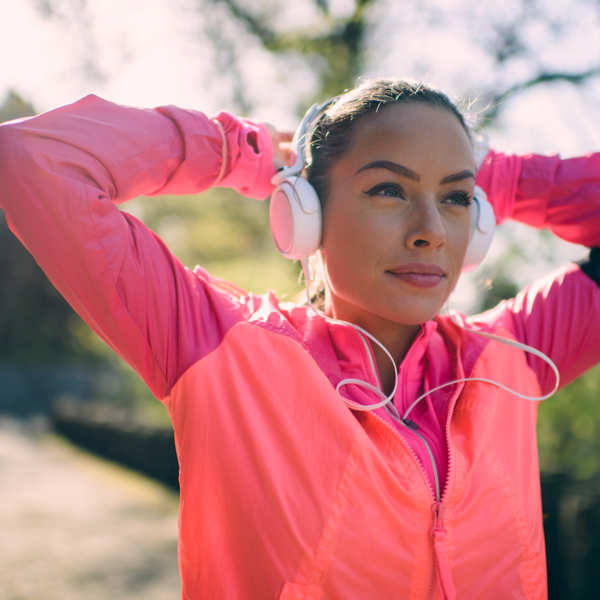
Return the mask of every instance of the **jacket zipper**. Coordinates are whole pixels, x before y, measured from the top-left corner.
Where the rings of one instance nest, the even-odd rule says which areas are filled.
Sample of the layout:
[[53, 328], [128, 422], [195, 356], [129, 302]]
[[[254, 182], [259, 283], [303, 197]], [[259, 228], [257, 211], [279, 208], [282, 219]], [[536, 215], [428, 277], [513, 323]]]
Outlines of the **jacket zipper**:
[[408, 450], [409, 455], [413, 458], [419, 469], [434, 501], [436, 501], [436, 495], [428, 476], [418, 457], [406, 440], [392, 427], [381, 417], [373, 412], [371, 414], [395, 437], [399, 439], [404, 448]]
[[[420, 461], [408, 442], [404, 439], [398, 431], [393, 428], [382, 418], [374, 412], [370, 413], [379, 420], [393, 435], [399, 439], [401, 443], [408, 451], [411, 457], [413, 458], [422, 474], [428, 488], [435, 502], [436, 501], [441, 501], [441, 499], [432, 486], [432, 482], [429, 479], [425, 470]], [[392, 400], [390, 403], [394, 411], [398, 416], [398, 421], [403, 426], [415, 432], [422, 440], [425, 444], [432, 458], [433, 467], [437, 476], [437, 466], [426, 441], [423, 436], [416, 432], [418, 426], [410, 421], [414, 428], [403, 421], [400, 417], [396, 410]], [[370, 344], [367, 344], [366, 349], [367, 353], [369, 354], [376, 386], [382, 391], [381, 380], [372, 348]]]
[[[403, 447], [407, 449], [410, 456], [414, 459], [433, 498], [433, 502], [431, 506], [432, 516], [432, 525], [431, 534], [435, 557], [438, 578], [444, 599], [452, 599], [457, 597], [452, 579], [446, 575], [449, 571], [449, 565], [445, 551], [441, 548], [444, 544], [446, 533], [444, 521], [444, 510], [445, 506], [443, 503], [453, 471], [454, 463], [449, 441], [450, 420], [459, 394], [456, 392], [449, 406], [445, 429], [446, 444], [447, 448], [448, 468], [447, 474], [443, 489], [438, 495], [434, 489], [421, 462], [407, 441], [379, 415], [371, 413], [377, 419], [390, 431], [392, 435], [398, 438]], [[437, 466], [426, 439], [416, 431], [414, 427], [400, 421], [402, 425], [412, 430], [419, 436], [426, 446], [432, 458], [432, 465], [437, 477]]]
[[[399, 439], [401, 443], [408, 451], [418, 466], [433, 498], [433, 502], [431, 506], [433, 523], [431, 532], [438, 579], [444, 600], [455, 600], [456, 593], [450, 572], [449, 562], [445, 551], [442, 547], [444, 544], [446, 533], [443, 516], [444, 510], [443, 500], [445, 496], [453, 469], [453, 462], [449, 439], [450, 421], [459, 393], [457, 388], [449, 406], [444, 432], [447, 449], [448, 468], [443, 490], [439, 492], [439, 486], [434, 490], [425, 470], [416, 454], [406, 440], [382, 418], [376, 414], [372, 413], [391, 433]], [[429, 445], [424, 437], [417, 432], [418, 425], [409, 419], [404, 420], [399, 418], [401, 425], [413, 431], [424, 443], [431, 458], [433, 469], [439, 483], [439, 476], [436, 463]], [[377, 385], [381, 391], [381, 382], [377, 370], [375, 376]], [[367, 346], [369, 352], [373, 353], [371, 347]]]

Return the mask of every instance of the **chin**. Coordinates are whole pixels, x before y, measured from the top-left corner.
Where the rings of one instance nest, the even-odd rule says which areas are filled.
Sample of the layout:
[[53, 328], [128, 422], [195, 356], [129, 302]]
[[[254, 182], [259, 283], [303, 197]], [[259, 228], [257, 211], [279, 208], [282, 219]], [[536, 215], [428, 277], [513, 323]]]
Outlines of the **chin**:
[[365, 312], [374, 315], [380, 319], [400, 325], [420, 325], [432, 319], [439, 314], [444, 304], [439, 304], [425, 306], [421, 305], [415, 306], [415, 303], [408, 304], [404, 303], [398, 307], [385, 306], [370, 306], [372, 307], [365, 306]]
[[445, 301], [445, 300], [436, 302], [430, 301], [421, 301], [417, 300], [407, 305], [405, 302], [393, 310], [390, 320], [399, 324], [418, 325], [426, 322], [432, 319], [438, 315], [442, 309]]
[[453, 286], [445, 285], [437, 289], [394, 289], [391, 294], [388, 288], [379, 298], [386, 298], [385, 302], [378, 301], [377, 304], [380, 311], [391, 316], [391, 320], [398, 323], [417, 324], [423, 323], [432, 319], [439, 314], [451, 293]]
[[342, 320], [366, 323], [373, 318], [395, 324], [413, 326], [420, 325], [436, 317], [442, 309], [447, 298], [445, 293], [408, 294], [404, 293], [390, 293], [390, 289], [382, 288], [376, 290], [374, 285], [370, 294], [332, 294], [327, 304], [329, 308], [328, 312], [332, 313], [334, 304]]

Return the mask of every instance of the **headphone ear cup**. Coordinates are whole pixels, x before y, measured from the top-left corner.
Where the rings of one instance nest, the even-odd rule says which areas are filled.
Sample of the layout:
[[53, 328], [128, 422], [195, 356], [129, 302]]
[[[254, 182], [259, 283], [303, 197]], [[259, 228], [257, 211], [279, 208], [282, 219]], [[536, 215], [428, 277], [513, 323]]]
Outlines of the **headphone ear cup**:
[[322, 226], [321, 206], [316, 191], [308, 181], [300, 176], [291, 176], [281, 181], [272, 194], [270, 204], [270, 221], [273, 238], [279, 251], [284, 257], [294, 260], [309, 256], [320, 247]]
[[496, 224], [495, 214], [491, 205], [488, 201], [485, 193], [480, 187], [476, 186], [473, 201], [471, 205], [470, 224], [470, 239], [463, 263], [462, 270], [464, 272], [475, 269], [484, 259], [488, 251], [492, 241]]

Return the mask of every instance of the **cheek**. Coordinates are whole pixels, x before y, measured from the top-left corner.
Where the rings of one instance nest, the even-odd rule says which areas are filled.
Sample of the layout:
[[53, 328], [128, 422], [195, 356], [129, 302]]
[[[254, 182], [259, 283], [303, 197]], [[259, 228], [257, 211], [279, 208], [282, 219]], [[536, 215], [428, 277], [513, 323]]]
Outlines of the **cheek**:
[[326, 251], [333, 252], [342, 247], [346, 253], [361, 256], [375, 256], [385, 251], [385, 245], [398, 243], [401, 232], [404, 217], [389, 211], [376, 210], [362, 202], [357, 196], [350, 195], [342, 200], [333, 201], [325, 210], [322, 246]]
[[469, 242], [469, 223], [467, 222], [454, 230], [452, 237], [449, 238], [449, 251], [454, 269], [456, 272], [454, 284], [461, 273], [464, 260]]
[[357, 214], [349, 207], [345, 207], [345, 210], [339, 211], [331, 210], [325, 214], [322, 247], [321, 251], [329, 275], [329, 279], [334, 288], [342, 286], [346, 288], [345, 284], [360, 285], [368, 277], [375, 259], [377, 248], [370, 227], [366, 226], [364, 215]]
[[334, 289], [354, 281], [361, 268], [361, 254], [356, 251], [356, 244], [351, 241], [356, 238], [352, 231], [343, 227], [337, 227], [328, 229], [324, 236], [322, 248], [322, 255], [330, 283]]

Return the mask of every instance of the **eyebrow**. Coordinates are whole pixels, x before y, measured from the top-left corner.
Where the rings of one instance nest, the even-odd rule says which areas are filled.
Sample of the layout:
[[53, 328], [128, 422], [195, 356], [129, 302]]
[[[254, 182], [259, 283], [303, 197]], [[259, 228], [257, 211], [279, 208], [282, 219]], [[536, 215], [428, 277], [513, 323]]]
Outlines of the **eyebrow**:
[[[407, 167], [391, 161], [381, 160], [377, 160], [366, 164], [357, 170], [357, 174], [366, 170], [375, 168], [386, 169], [412, 180], [416, 181], [420, 181], [420, 175]], [[468, 178], [476, 179], [473, 172], [469, 170], [464, 170], [457, 173], [446, 176], [440, 180], [440, 184], [450, 183], [462, 180]]]
[[377, 168], [386, 169], [415, 181], [420, 181], [420, 177], [417, 173], [406, 167], [400, 164], [384, 160], [376, 160], [378, 161], [373, 161], [366, 164], [357, 170], [357, 174], [365, 170]]
[[473, 172], [469, 170], [464, 170], [457, 173], [449, 175], [440, 180], [440, 184], [450, 183], [462, 180], [467, 178], [471, 178], [475, 179], [475, 176]]

